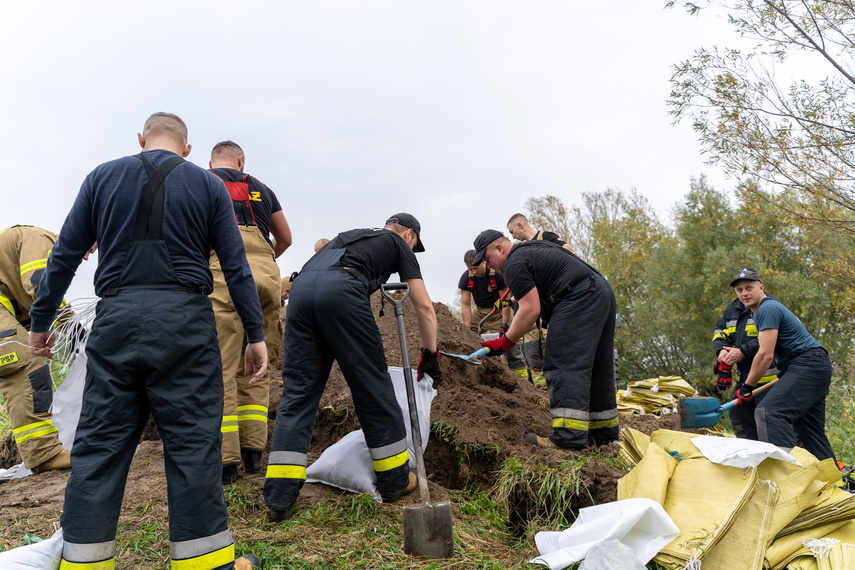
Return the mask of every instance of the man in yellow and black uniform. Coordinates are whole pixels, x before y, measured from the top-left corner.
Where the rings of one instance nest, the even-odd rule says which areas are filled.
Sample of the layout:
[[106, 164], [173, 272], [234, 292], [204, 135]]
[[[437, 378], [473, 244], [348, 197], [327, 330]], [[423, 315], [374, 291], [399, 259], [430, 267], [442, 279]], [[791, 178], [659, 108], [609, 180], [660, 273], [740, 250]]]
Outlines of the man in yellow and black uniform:
[[16, 226], [0, 232], [0, 392], [3, 396], [11, 422], [16, 443], [26, 468], [35, 472], [70, 468], [70, 452], [62, 448], [52, 417], [51, 408], [53, 398], [52, 383], [48, 361], [44, 358], [32, 355], [28, 347], [29, 310], [37, 297], [38, 284], [47, 262], [47, 258], [56, 240], [56, 236], [47, 230], [30, 226]]
[[[716, 324], [713, 339], [716, 360], [713, 372], [717, 375], [717, 386], [719, 390], [725, 391], [731, 386], [733, 373], [732, 367], [736, 366], [737, 376], [732, 398], [736, 398], [737, 393], [751, 369], [755, 356], [759, 350], [758, 333], [752, 313], [739, 299], [735, 299], [725, 309], [723, 314]], [[750, 401], [729, 410], [729, 417], [734, 433], [737, 437], [755, 440], [759, 440], [754, 413], [757, 405], [762, 401], [765, 394], [761, 393], [754, 396]], [[777, 378], [778, 370], [772, 365], [757, 384], [764, 384]], [[774, 296], [766, 295], [772, 299], [777, 300]]]
[[[270, 361], [276, 361], [282, 340], [282, 327], [280, 321], [281, 293], [280, 272], [275, 260], [292, 244], [291, 232], [276, 196], [266, 185], [243, 172], [245, 158], [241, 147], [232, 141], [225, 141], [213, 146], [209, 165], [211, 172], [223, 180], [231, 196], [235, 215], [264, 316], [264, 334]], [[268, 432], [269, 374], [253, 385], [249, 381], [251, 377], [243, 374], [244, 364], [241, 356], [246, 347], [246, 340], [241, 322], [232, 302], [217, 254], [212, 252], [210, 263], [214, 279], [214, 290], [210, 297], [214, 309], [223, 368], [224, 390], [224, 404], [222, 429], [223, 483], [234, 482], [241, 460], [247, 472], [258, 472], [262, 467]]]

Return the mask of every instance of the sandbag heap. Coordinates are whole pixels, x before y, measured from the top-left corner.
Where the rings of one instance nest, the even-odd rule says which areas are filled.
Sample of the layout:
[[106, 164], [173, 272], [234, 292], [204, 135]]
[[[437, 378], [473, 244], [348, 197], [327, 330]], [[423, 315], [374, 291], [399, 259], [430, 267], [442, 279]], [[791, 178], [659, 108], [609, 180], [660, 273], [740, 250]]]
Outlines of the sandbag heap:
[[646, 379], [629, 384], [626, 390], [618, 390], [617, 397], [618, 411], [627, 414], [652, 414], [658, 416], [669, 413], [677, 413], [678, 398], [681, 394], [690, 397], [698, 395], [696, 389], [682, 378], [674, 376], [661, 376], [657, 378]]
[[710, 462], [692, 442], [699, 434], [664, 430], [655, 431], [649, 436], [626, 427], [622, 432], [624, 453], [634, 467], [618, 484], [618, 499], [645, 497], [659, 502], [682, 533], [654, 557], [655, 562], [667, 569], [710, 570], [738, 568], [748, 570], [816, 569], [841, 570], [855, 567], [855, 497], [834, 484], [840, 484], [840, 473], [832, 459], [819, 461], [805, 450], [796, 447], [791, 453], [797, 464], [767, 457], [754, 467], [736, 467]]

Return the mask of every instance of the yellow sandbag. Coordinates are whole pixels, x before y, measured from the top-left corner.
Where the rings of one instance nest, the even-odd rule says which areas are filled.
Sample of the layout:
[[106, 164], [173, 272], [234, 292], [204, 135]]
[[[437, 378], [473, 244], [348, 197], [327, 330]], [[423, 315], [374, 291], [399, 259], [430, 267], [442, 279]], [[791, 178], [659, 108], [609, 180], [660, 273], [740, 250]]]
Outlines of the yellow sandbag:
[[757, 480], [754, 485], [754, 489], [745, 505], [740, 511], [730, 529], [719, 542], [706, 549], [701, 559], [703, 570], [732, 570], [736, 568], [743, 570], [762, 570], [766, 545], [775, 535], [769, 524], [774, 510], [778, 486], [767, 480]]
[[622, 449], [621, 458], [630, 469], [640, 461], [646, 449], [650, 442], [650, 436], [631, 428], [625, 428], [620, 432], [622, 439], [619, 443]]
[[667, 453], [658, 445], [651, 443], [647, 448], [643, 458], [628, 474], [618, 481], [617, 490], [617, 500], [633, 498], [649, 498], [664, 506], [669, 481], [677, 465], [678, 461]]
[[661, 429], [654, 431], [651, 435], [651, 442], [656, 443], [667, 452], [678, 452], [683, 460], [699, 458], [706, 459], [700, 451], [690, 440], [702, 434], [696, 434], [678, 431]]
[[[688, 561], [696, 561], [702, 558], [703, 552], [710, 549], [727, 533], [753, 491], [756, 478], [756, 470], [752, 468], [745, 469], [714, 464], [705, 459], [686, 459], [678, 463], [668, 485], [664, 508], [681, 532], [680, 536], [663, 548], [661, 553]], [[743, 558], [750, 559], [752, 552], [743, 553]]]
[[847, 521], [855, 518], [855, 496], [827, 483], [819, 494], [820, 501], [802, 512], [791, 521], [785, 528], [780, 531], [779, 535], [784, 535], [836, 521]]
[[774, 482], [778, 490], [775, 507], [769, 524], [773, 537], [777, 535], [805, 510], [812, 507], [818, 500], [820, 492], [827, 484], [820, 480], [823, 476], [822, 471], [817, 464], [807, 467], [775, 459], [766, 459], [757, 468], [757, 478]]
[[802, 556], [806, 552], [800, 552], [803, 548], [803, 541], [823, 537], [844, 525], [844, 522], [839, 521], [823, 525], [815, 528], [789, 534], [785, 536], [777, 537], [771, 545], [766, 549], [765, 558], [765, 565], [771, 570], [783, 570], [789, 562], [798, 556]]
[[790, 562], [787, 567], [788, 570], [819, 570], [819, 567], [815, 558], [810, 554], [797, 557]]

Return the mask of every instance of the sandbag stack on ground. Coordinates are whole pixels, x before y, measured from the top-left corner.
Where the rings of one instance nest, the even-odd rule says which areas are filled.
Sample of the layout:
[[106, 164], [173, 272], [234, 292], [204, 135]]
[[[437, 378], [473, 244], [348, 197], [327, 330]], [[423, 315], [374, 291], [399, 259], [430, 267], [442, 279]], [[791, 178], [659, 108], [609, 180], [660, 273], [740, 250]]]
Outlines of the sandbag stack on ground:
[[622, 413], [639, 415], [644, 414], [652, 414], [658, 416], [667, 413], [677, 413], [678, 398], [681, 394], [689, 397], [697, 395], [696, 389], [683, 379], [675, 376], [661, 376], [657, 378], [646, 379], [629, 384], [626, 390], [618, 390], [617, 395], [618, 410]]
[[648, 437], [627, 427], [622, 433], [624, 454], [629, 460], [639, 457], [634, 467], [618, 484], [618, 499], [645, 497], [659, 502], [681, 531], [680, 536], [664, 547], [654, 559], [662, 567], [677, 570], [721, 570], [735, 568], [757, 570], [807, 569], [840, 570], [851, 568], [855, 558], [855, 497], [834, 485], [840, 481], [839, 471], [832, 460], [819, 461], [803, 449], [795, 448], [791, 454], [798, 463], [768, 458], [753, 467], [734, 467], [710, 462], [691, 441], [699, 434], [662, 430], [655, 431]]

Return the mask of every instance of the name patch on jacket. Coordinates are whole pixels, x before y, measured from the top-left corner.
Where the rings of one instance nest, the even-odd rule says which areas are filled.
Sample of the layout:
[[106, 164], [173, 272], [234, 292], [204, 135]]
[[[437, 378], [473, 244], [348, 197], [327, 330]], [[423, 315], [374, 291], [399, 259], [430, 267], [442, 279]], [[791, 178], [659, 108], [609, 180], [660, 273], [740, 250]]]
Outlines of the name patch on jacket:
[[0, 356], [0, 367], [17, 362], [19, 359], [17, 353], [13, 352], [12, 353]]

